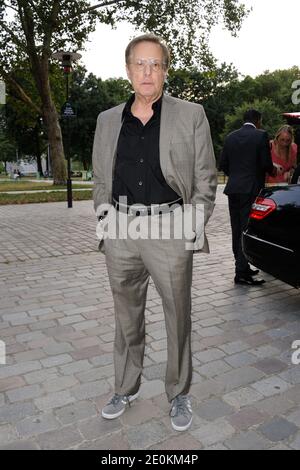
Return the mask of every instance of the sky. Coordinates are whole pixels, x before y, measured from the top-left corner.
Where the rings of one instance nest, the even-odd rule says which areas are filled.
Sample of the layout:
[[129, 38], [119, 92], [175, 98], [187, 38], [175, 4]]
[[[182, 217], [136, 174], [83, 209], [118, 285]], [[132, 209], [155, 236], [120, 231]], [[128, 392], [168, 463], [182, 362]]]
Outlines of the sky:
[[[300, 57], [299, 50], [300, 46], [299, 29], [300, 5], [299, 0], [244, 0], [242, 1], [248, 8], [253, 7], [253, 11], [249, 14], [236, 38], [232, 37], [221, 25], [214, 28], [210, 37], [210, 46], [213, 53], [220, 63], [224, 62], [233, 64], [242, 75], [256, 76], [267, 70], [286, 69], [295, 65], [300, 66]], [[130, 39], [136, 35], [134, 28], [130, 24], [122, 23], [114, 31], [108, 26], [99, 24], [96, 30], [90, 37], [90, 42], [86, 44], [86, 51], [82, 52], [82, 61], [88, 71], [103, 79], [111, 77], [126, 77], [124, 62], [124, 51]]]

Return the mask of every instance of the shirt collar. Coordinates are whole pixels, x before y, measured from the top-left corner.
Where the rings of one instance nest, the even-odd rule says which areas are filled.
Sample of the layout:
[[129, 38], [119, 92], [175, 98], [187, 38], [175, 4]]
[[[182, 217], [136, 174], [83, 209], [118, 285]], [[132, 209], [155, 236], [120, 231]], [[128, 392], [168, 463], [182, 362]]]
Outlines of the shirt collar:
[[[133, 93], [125, 105], [122, 115], [122, 119], [123, 121], [126, 115], [132, 116], [131, 110], [131, 107], [135, 99], [135, 94]], [[154, 115], [156, 115], [160, 113], [161, 109], [163, 94], [162, 94], [160, 98], [152, 104], [152, 108], [154, 112]]]
[[245, 125], [253, 126], [256, 130], [256, 127], [253, 123], [249, 122], [246, 122], [242, 125], [247, 126]]

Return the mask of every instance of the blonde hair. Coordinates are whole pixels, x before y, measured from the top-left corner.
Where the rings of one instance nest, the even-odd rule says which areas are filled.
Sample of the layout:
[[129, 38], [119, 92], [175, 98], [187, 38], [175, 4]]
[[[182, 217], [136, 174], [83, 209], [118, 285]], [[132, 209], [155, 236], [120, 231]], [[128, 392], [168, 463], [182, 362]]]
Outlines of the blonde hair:
[[160, 46], [162, 50], [163, 56], [163, 64], [166, 71], [169, 67], [170, 63], [170, 52], [167, 46], [162, 38], [151, 33], [147, 34], [145, 34], [137, 37], [132, 40], [131, 40], [126, 49], [125, 54], [125, 60], [127, 65], [129, 65], [130, 61], [130, 57], [135, 46], [142, 42], [151, 42]]
[[274, 142], [275, 147], [278, 154], [278, 140], [281, 134], [284, 133], [288, 133], [291, 137], [291, 143], [289, 146], [289, 150], [287, 158], [286, 156], [286, 161], [289, 161], [291, 157], [292, 149], [292, 143], [294, 143], [294, 132], [292, 127], [288, 125], [282, 125], [278, 130], [275, 135]]
[[292, 127], [288, 125], [282, 125], [278, 130], [275, 136], [275, 140], [277, 141], [281, 133], [289, 133], [292, 138], [292, 142], [294, 142], [294, 132]]

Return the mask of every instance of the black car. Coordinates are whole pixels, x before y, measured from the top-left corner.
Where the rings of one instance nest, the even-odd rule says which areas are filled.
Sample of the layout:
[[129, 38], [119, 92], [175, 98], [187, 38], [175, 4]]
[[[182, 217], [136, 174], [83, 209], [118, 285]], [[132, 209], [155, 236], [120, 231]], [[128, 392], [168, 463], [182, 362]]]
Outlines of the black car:
[[243, 248], [245, 255], [251, 264], [281, 280], [295, 287], [300, 288], [300, 185], [288, 185], [265, 188], [260, 194], [253, 205], [246, 231], [243, 234]]

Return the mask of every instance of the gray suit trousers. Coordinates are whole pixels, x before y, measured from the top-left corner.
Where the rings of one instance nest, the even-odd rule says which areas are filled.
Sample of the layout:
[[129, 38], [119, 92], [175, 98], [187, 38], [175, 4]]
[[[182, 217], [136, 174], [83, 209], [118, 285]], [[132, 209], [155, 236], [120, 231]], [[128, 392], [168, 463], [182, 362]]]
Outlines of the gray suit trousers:
[[114, 301], [116, 325], [114, 351], [115, 377], [115, 393], [128, 395], [136, 393], [140, 386], [144, 355], [145, 343], [145, 310], [148, 282], [151, 277], [162, 300], [167, 334], [167, 364], [165, 386], [168, 400], [170, 401], [180, 394], [185, 394], [189, 392], [192, 374], [191, 341], [191, 295], [193, 252], [185, 249], [185, 240], [169, 239], [140, 239], [136, 240], [128, 239], [105, 239], [104, 244], [107, 268]]

